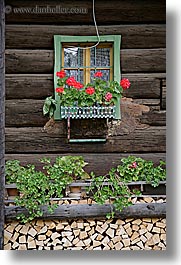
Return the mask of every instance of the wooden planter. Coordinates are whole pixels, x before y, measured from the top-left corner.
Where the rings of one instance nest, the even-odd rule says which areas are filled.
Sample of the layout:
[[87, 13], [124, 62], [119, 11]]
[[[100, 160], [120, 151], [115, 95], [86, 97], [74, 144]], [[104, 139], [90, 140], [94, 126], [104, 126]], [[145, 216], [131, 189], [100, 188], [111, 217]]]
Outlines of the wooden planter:
[[[140, 190], [143, 196], [150, 195], [166, 195], [166, 181], [160, 181], [160, 183], [158, 187], [154, 187], [150, 184], [146, 183], [146, 181], [134, 181], [136, 182], [131, 182], [126, 185], [130, 188], [128, 189], [132, 190], [137, 189], [139, 192]], [[86, 182], [81, 184], [83, 185], [81, 186], [90, 186], [91, 184], [91, 180], [86, 180]], [[93, 193], [96, 192], [96, 188], [92, 190], [94, 191], [89, 192], [89, 194], [88, 194], [90, 197], [93, 196]], [[106, 182], [104, 182], [103, 185], [111, 185], [110, 183]]]
[[19, 192], [16, 186], [16, 184], [6, 184], [5, 186], [6, 192], [8, 197], [14, 197], [19, 195]]
[[81, 183], [77, 182], [75, 182], [71, 184], [70, 183], [69, 188], [70, 191], [68, 195], [70, 198], [80, 199], [81, 197], [82, 188]]

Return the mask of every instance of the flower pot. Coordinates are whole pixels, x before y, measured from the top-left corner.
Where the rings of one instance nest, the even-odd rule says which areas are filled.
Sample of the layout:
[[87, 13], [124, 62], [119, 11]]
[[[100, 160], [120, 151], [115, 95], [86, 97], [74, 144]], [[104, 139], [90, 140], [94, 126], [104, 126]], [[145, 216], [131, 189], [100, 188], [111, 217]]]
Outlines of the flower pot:
[[69, 186], [69, 188], [70, 192], [68, 196], [72, 198], [75, 198], [80, 199], [81, 195], [81, 186]]
[[19, 194], [19, 193], [18, 189], [17, 189], [15, 184], [7, 184], [9, 185], [5, 185], [5, 186], [7, 193], [8, 196], [18, 196]]

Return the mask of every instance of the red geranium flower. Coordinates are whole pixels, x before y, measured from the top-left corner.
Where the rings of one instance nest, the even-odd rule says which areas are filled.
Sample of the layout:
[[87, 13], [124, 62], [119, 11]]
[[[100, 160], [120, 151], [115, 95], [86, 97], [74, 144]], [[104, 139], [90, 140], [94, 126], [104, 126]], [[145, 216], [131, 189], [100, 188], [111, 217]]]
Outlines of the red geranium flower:
[[87, 87], [85, 91], [87, 94], [91, 95], [95, 93], [95, 89], [92, 87]]
[[103, 76], [102, 72], [99, 71], [95, 73], [94, 76], [95, 77], [102, 77]]
[[57, 89], [56, 87], [56, 92], [59, 93], [63, 93], [64, 92], [64, 88], [62, 87], [58, 87]]
[[83, 88], [83, 84], [82, 84], [78, 82], [77, 81], [74, 85], [73, 84], [74, 88], [78, 89], [78, 90], [82, 88]]
[[129, 80], [125, 78], [121, 80], [120, 83], [121, 87], [124, 89], [128, 89], [129, 88], [131, 84]]
[[56, 77], [57, 75], [59, 78], [63, 78], [67, 75], [66, 74], [64, 70], [60, 70], [62, 71], [56, 73]]
[[110, 101], [112, 99], [112, 95], [109, 91], [105, 96], [105, 100], [108, 101]]
[[70, 86], [72, 86], [76, 85], [77, 82], [74, 77], [70, 77], [66, 80], [66, 84]]

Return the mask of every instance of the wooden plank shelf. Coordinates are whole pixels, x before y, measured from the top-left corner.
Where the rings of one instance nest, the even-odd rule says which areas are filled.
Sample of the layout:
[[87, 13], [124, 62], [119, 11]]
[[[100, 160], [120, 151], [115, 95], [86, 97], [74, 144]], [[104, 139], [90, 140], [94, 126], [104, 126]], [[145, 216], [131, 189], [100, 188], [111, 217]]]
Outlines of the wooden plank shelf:
[[[92, 204], [81, 204], [77, 205], [59, 205], [52, 215], [47, 212], [47, 207], [42, 207], [43, 213], [42, 219], [57, 219], [62, 220], [60, 219], [89, 218], [98, 218], [105, 217], [107, 213], [111, 213], [113, 206], [109, 204], [102, 205]], [[120, 212], [115, 210], [115, 218], [121, 218], [119, 219], [130, 218], [144, 218], [148, 217], [153, 218], [166, 218], [166, 203], [152, 203], [148, 204], [144, 203], [143, 204], [139, 203], [141, 204], [136, 204], [125, 208]], [[16, 206], [17, 207], [9, 206], [5, 206], [5, 217], [6, 223], [16, 219], [17, 214], [24, 213], [25, 215], [28, 214], [26, 209]]]
[[[150, 198], [157, 199], [166, 199], [166, 195], [139, 195], [141, 196], [136, 196], [136, 198], [141, 199], [148, 198], [152, 197]], [[56, 198], [52, 198], [51, 201], [70, 201], [74, 200], [79, 201], [81, 200], [81, 198], [69, 197], [64, 197], [60, 198], [58, 197]], [[4, 200], [6, 201], [4, 201], [7, 206], [10, 203], [14, 203], [14, 197], [13, 199], [10, 195], [10, 198], [6, 199]], [[89, 196], [85, 196], [84, 199], [90, 198]], [[131, 196], [130, 198], [135, 198], [135, 196]]]
[[[136, 196], [139, 200], [139, 198], [143, 198], [143, 199], [148, 197], [157, 198], [166, 198], [166, 181], [160, 181], [160, 182], [159, 186], [155, 188], [153, 187], [145, 181], [138, 181], [136, 182], [131, 182], [127, 184], [129, 186], [127, 187], [134, 188], [136, 185], [136, 188], [140, 190], [142, 193], [142, 195], [138, 196]], [[91, 185], [92, 181], [93, 180], [86, 180], [85, 182], [81, 181], [74, 182], [70, 184], [67, 187], [67, 191], [69, 187], [78, 187], [78, 186], [82, 187], [82, 192], [86, 191], [85, 189]], [[57, 198], [56, 197], [51, 199], [52, 201], [56, 201], [63, 200], [61, 201], [69, 200], [67, 201], [74, 200], [78, 200], [78, 201], [82, 199], [82, 197], [71, 197], [69, 196], [69, 192], [67, 192], [67, 197]], [[5, 204], [7, 205], [10, 203], [14, 203], [14, 200], [15, 196], [9, 196], [7, 195], [5, 199]], [[16, 184], [11, 184], [7, 185], [7, 183], [5, 186], [6, 190], [14, 188], [16, 188]], [[92, 198], [92, 195], [94, 194], [84, 194], [83, 199]], [[104, 181], [103, 185], [111, 185], [111, 183], [105, 182]], [[134, 198], [135, 196], [131, 196], [131, 198]]]
[[[79, 181], [73, 182], [70, 184], [66, 186], [68, 187], [90, 187], [92, 183], [92, 180], [85, 180], [87, 181], [82, 182], [84, 181]], [[127, 186], [140, 186], [140, 188], [143, 192], [143, 187], [146, 186], [151, 185], [145, 181], [134, 181], [136, 182], [131, 182], [127, 183]], [[16, 184], [14, 183], [12, 184], [6, 184], [5, 187], [7, 189], [12, 188], [16, 188]], [[166, 181], [160, 181], [159, 187], [161, 185], [165, 185], [166, 187]], [[104, 182], [103, 185], [110, 185], [112, 184], [108, 182]], [[121, 182], [120, 183], [121, 185]]]

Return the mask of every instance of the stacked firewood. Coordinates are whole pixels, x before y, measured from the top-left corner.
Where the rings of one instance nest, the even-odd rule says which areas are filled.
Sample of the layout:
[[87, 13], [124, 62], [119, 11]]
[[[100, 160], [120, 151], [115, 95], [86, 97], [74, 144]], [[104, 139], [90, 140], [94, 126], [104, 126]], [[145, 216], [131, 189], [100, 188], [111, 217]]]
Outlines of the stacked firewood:
[[17, 222], [8, 223], [5, 225], [4, 242], [4, 250], [68, 250], [66, 249], [74, 250], [166, 250], [166, 219], [162, 218], [143, 218], [141, 219], [124, 219], [126, 220], [114, 219], [109, 220], [105, 219], [98, 220], [92, 219], [62, 220], [35, 220], [30, 223], [24, 224], [24, 225]]

